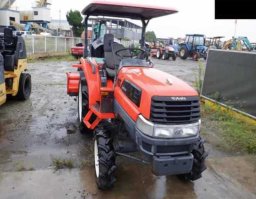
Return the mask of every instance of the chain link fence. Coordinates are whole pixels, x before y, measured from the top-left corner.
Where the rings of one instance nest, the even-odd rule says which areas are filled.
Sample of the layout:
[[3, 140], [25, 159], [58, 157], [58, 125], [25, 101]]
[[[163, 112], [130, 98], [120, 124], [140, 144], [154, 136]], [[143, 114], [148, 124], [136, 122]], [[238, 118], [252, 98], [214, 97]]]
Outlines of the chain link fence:
[[65, 53], [70, 52], [71, 47], [78, 43], [82, 43], [83, 42], [81, 38], [75, 37], [64, 37], [46, 36], [42, 36], [32, 35], [30, 36], [25, 36], [24, 38], [26, 46], [27, 53], [28, 55], [39, 54], [48, 53], [46, 54], [53, 53]]

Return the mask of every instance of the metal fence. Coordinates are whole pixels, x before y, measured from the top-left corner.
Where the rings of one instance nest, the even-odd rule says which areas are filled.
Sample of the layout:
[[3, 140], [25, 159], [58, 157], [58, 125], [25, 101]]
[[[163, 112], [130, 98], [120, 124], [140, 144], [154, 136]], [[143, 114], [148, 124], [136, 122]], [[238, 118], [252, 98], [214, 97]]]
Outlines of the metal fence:
[[[48, 36], [28, 35], [24, 37], [27, 53], [29, 55], [47, 53], [45, 54], [54, 53], [61, 53], [70, 52], [71, 47], [75, 46], [75, 44], [79, 43], [83, 43], [82, 39], [78, 37], [64, 37]], [[134, 45], [135, 47], [139, 45], [137, 41], [131, 41], [121, 40], [120, 43], [127, 47]]]
[[82, 40], [81, 38], [71, 37], [64, 37], [46, 36], [42, 36], [32, 35], [30, 36], [25, 36], [24, 38], [26, 45], [27, 54], [30, 55], [34, 54], [47, 53], [54, 53], [52, 52], [61, 53], [70, 52], [70, 48], [76, 44], [82, 42]]

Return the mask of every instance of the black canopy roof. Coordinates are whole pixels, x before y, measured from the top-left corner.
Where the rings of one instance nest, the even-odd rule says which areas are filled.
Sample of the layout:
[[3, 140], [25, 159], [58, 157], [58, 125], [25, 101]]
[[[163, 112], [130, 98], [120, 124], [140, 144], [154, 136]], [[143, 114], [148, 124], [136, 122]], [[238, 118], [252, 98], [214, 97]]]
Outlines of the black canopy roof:
[[171, 8], [156, 6], [142, 5], [138, 4], [126, 3], [121, 3], [102, 1], [97, 1], [99, 0], [95, 1], [94, 1], [84, 8], [82, 12], [83, 15], [98, 16], [108, 16], [125, 18], [138, 19], [142, 19], [146, 20], [167, 15], [172, 14], [177, 12], [177, 10]]

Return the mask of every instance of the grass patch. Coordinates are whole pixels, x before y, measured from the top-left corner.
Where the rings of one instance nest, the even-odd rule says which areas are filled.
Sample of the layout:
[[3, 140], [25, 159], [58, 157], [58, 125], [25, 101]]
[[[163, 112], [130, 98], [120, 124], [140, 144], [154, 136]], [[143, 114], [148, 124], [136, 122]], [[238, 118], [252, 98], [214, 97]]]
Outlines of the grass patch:
[[16, 171], [20, 171], [18, 172], [25, 171], [33, 171], [36, 170], [32, 167], [26, 168], [26, 167], [22, 165], [18, 165]]
[[51, 56], [43, 57], [35, 58], [31, 57], [33, 58], [28, 58], [28, 63], [34, 63], [40, 61], [54, 62], [59, 61], [77, 61], [77, 59], [71, 55], [70, 54], [68, 55], [61, 55]]
[[220, 132], [220, 136], [224, 139], [223, 140], [230, 150], [233, 150], [241, 152], [246, 152], [252, 154], [256, 154], [256, 126], [248, 124], [233, 117], [221, 110], [220, 108], [216, 110], [212, 110], [209, 106], [205, 105], [202, 105], [202, 113], [203, 117], [209, 120], [214, 123], [215, 122], [217, 122], [218, 128]]
[[199, 92], [197, 93], [201, 93], [203, 85], [204, 74], [205, 72], [205, 67], [203, 63], [201, 62], [198, 63], [198, 68], [196, 72], [195, 73], [195, 80], [193, 84], [193, 85], [196, 89]]
[[71, 169], [74, 167], [73, 161], [70, 159], [64, 159], [54, 158], [52, 162], [53, 166], [54, 166], [55, 170], [64, 169], [66, 168]]

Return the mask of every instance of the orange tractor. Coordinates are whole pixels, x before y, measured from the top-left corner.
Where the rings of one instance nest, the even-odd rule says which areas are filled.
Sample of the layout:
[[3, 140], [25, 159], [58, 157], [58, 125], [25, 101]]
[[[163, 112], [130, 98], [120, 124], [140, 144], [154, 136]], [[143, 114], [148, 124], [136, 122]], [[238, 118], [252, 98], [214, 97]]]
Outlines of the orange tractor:
[[[152, 170], [155, 175], [177, 175], [188, 180], [195, 180], [201, 177], [201, 173], [206, 169], [205, 163], [206, 153], [204, 147], [204, 143], [200, 135], [200, 103], [198, 93], [186, 83], [176, 77], [153, 68], [153, 64], [148, 58], [148, 52], [145, 48], [145, 33], [147, 25], [152, 18], [164, 16], [178, 12], [171, 8], [118, 3], [109, 3], [105, 1], [95, 1], [86, 7], [82, 12], [85, 16], [84, 26], [86, 34], [88, 26], [88, 20], [90, 16], [99, 16], [123, 17], [142, 21], [141, 48], [126, 48], [118, 42], [114, 42], [114, 35], [106, 33], [106, 23], [100, 22], [99, 30], [91, 44], [85, 39], [84, 57], [80, 59], [80, 63], [73, 65], [78, 71], [67, 73], [67, 91], [70, 96], [77, 96], [78, 106], [78, 115], [81, 133], [94, 134], [94, 148], [95, 172], [98, 188], [103, 189], [111, 188], [116, 180], [115, 173], [117, 167], [115, 162], [117, 155], [148, 163], [152, 166]], [[135, 157], [130, 153], [139, 151], [143, 154], [142, 158]]]

